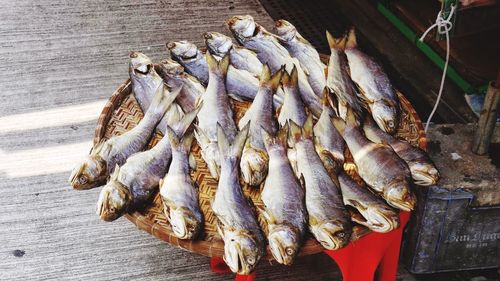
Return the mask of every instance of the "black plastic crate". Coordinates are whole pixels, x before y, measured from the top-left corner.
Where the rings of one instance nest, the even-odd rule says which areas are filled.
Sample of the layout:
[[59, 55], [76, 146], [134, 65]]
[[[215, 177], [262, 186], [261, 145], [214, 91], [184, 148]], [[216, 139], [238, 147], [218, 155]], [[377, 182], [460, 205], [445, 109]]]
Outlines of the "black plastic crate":
[[471, 193], [463, 189], [450, 190], [433, 186], [427, 189], [421, 188], [419, 196], [421, 202], [411, 220], [405, 236], [403, 252], [403, 260], [410, 272], [415, 274], [462, 270], [477, 269], [500, 267], [500, 206], [476, 207], [470, 206], [475, 196]]

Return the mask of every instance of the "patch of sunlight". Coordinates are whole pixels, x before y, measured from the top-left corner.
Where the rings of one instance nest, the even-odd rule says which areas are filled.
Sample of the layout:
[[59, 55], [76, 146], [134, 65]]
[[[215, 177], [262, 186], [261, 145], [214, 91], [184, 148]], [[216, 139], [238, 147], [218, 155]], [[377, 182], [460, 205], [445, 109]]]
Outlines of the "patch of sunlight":
[[94, 120], [98, 117], [106, 103], [108, 100], [99, 100], [94, 102], [55, 108], [46, 110], [42, 110], [28, 113], [17, 114], [0, 117], [0, 133], [6, 133], [24, 130], [29, 130], [50, 127], [61, 126]]
[[43, 175], [68, 171], [68, 176], [69, 178], [69, 173], [84, 157], [90, 150], [92, 146], [92, 141], [87, 141], [85, 142], [32, 149], [10, 152], [0, 150], [0, 174], [4, 174], [9, 178]]

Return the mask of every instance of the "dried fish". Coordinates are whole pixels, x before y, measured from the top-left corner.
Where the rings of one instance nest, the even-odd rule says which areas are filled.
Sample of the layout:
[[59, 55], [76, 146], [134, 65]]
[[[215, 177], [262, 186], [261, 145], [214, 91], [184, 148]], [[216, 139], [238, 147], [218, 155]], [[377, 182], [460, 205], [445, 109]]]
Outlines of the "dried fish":
[[342, 170], [338, 171], [338, 179], [342, 194], [344, 204], [355, 208], [362, 216], [363, 220], [352, 219], [356, 222], [367, 227], [372, 231], [384, 233], [389, 232], [399, 227], [399, 217], [397, 212], [391, 208], [381, 199], [367, 189], [360, 186], [348, 175]]
[[223, 34], [216, 32], [208, 32], [204, 34], [205, 41], [207, 48], [213, 55], [221, 58], [227, 54], [230, 56], [231, 65], [238, 69], [245, 70], [249, 72], [254, 76], [259, 77], [262, 72], [263, 65], [257, 57], [256, 53], [243, 47], [238, 46], [233, 44], [231, 38]]
[[[110, 179], [101, 191], [97, 205], [97, 213], [103, 221], [113, 221], [122, 215], [131, 206], [136, 207], [147, 202], [158, 189], [159, 183], [162, 178], [166, 173], [170, 164], [172, 157], [172, 152], [169, 137], [163, 137], [162, 140], [149, 150], [133, 154], [127, 160], [121, 167], [117, 165]], [[196, 117], [198, 110], [195, 110], [185, 115], [181, 120], [177, 115], [177, 120], [171, 123], [176, 133], [180, 135], [186, 131]]]
[[218, 63], [210, 53], [206, 53], [206, 58], [209, 67], [210, 79], [203, 97], [203, 104], [199, 113], [198, 126], [195, 132], [195, 136], [202, 150], [201, 153], [202, 157], [207, 164], [211, 174], [215, 179], [219, 179], [220, 167], [220, 160], [217, 143], [217, 138], [216, 125], [221, 123], [230, 141], [233, 141], [237, 131], [235, 123], [233, 119], [233, 114], [227, 93], [225, 84], [226, 76], [229, 65], [229, 58], [227, 55]]
[[96, 145], [91, 151], [84, 161], [75, 168], [72, 172], [69, 181], [73, 188], [78, 189], [90, 189], [104, 184], [107, 177], [113, 173], [115, 166], [124, 164], [127, 158], [131, 155], [141, 150], [145, 147], [158, 123], [179, 93], [180, 89], [174, 92], [165, 95], [162, 83], [157, 89], [154, 99], [142, 119], [137, 126], [121, 135], [112, 137], [106, 141]]
[[352, 80], [357, 83], [361, 90], [360, 97], [367, 105], [370, 109], [373, 117], [377, 124], [386, 132], [391, 134], [395, 133], [399, 124], [399, 120], [400, 108], [399, 99], [382, 67], [370, 57], [358, 49], [354, 29], [352, 29], [349, 34], [346, 40], [345, 49], [349, 64]]
[[172, 161], [166, 175], [160, 183], [160, 192], [164, 208], [164, 212], [172, 228], [174, 235], [180, 239], [193, 239], [199, 234], [203, 226], [203, 215], [200, 209], [198, 198], [198, 194], [193, 181], [190, 175], [189, 155], [193, 138], [193, 133], [185, 134], [180, 140], [176, 132], [167, 126], [168, 138], [169, 138], [172, 152]]
[[335, 39], [328, 31], [326, 33], [331, 52], [328, 65], [327, 85], [336, 96], [338, 101], [338, 107], [339, 115], [342, 119], [346, 120], [347, 106], [348, 106], [352, 109], [358, 122], [362, 120], [363, 114], [363, 109], [359, 100], [357, 88], [351, 79], [350, 74], [350, 70], [346, 55], [344, 51], [347, 39], [346, 37], [339, 39]]
[[287, 157], [287, 146], [288, 126], [284, 126], [275, 136], [271, 135], [263, 129], [262, 134], [266, 150], [269, 156], [269, 166], [272, 171], [266, 178], [262, 192], [261, 197], [265, 207], [262, 211], [266, 220], [269, 232], [267, 236], [269, 243], [269, 247], [273, 256], [280, 264], [291, 265], [295, 258], [303, 241], [306, 229], [307, 217], [304, 200], [304, 192], [299, 182], [293, 172], [289, 161]]
[[268, 156], [265, 150], [264, 143], [261, 134], [261, 128], [265, 129], [271, 133], [275, 133], [277, 129], [277, 123], [274, 116], [273, 103], [273, 95], [280, 82], [282, 71], [280, 70], [271, 77], [270, 68], [265, 64], [261, 76], [259, 90], [253, 102], [245, 114], [240, 120], [238, 127], [243, 128], [246, 124], [250, 124], [250, 132], [249, 137], [243, 151], [241, 162], [241, 171], [245, 182], [253, 186], [260, 185], [267, 175], [268, 169]]
[[292, 137], [297, 154], [297, 166], [299, 174], [303, 179], [305, 187], [305, 203], [309, 218], [308, 222], [310, 231], [322, 246], [330, 250], [336, 250], [345, 246], [349, 243], [352, 231], [352, 227], [349, 214], [345, 208], [339, 188], [331, 178], [320, 159], [314, 148], [313, 137], [312, 116], [309, 115], [302, 129], [292, 121], [290, 127]]
[[307, 74], [307, 79], [312, 88], [317, 96], [321, 96], [323, 90], [326, 85], [325, 70], [326, 66], [323, 64], [317, 51], [310, 43], [299, 34], [296, 28], [292, 24], [285, 20], [278, 20], [275, 24], [278, 37], [282, 45], [287, 49], [291, 56], [298, 59], [302, 68]]
[[419, 185], [427, 186], [436, 184], [440, 176], [439, 172], [430, 157], [422, 150], [403, 140], [400, 140], [386, 133], [378, 128], [371, 119], [367, 119], [363, 127], [366, 137], [370, 140], [377, 143], [383, 143], [389, 145], [397, 154], [397, 155], [407, 163], [411, 173], [414, 182]]
[[221, 158], [221, 167], [220, 178], [214, 200], [212, 204], [212, 209], [218, 220], [217, 228], [224, 242], [224, 260], [231, 270], [239, 274], [248, 274], [252, 272], [260, 259], [264, 255], [265, 245], [265, 240], [257, 221], [256, 216], [244, 195], [239, 182], [239, 164], [240, 156], [248, 134], [249, 128], [248, 124], [235, 136], [231, 142], [224, 132], [228, 130], [217, 124], [218, 145]]
[[416, 198], [411, 189], [411, 176], [410, 171], [407, 165], [394, 151], [390, 146], [382, 144], [373, 143], [365, 137], [357, 126], [353, 112], [348, 107], [346, 122], [337, 117], [333, 117], [333, 123], [344, 139], [352, 155], [357, 168], [357, 172], [367, 185], [380, 194], [386, 201], [390, 205], [404, 211], [412, 211], [416, 203]]
[[161, 84], [163, 87], [163, 81], [162, 79], [155, 70], [151, 59], [142, 53], [138, 52], [130, 52], [129, 73], [132, 84], [133, 93], [141, 108], [144, 113], [149, 107], [156, 91]]

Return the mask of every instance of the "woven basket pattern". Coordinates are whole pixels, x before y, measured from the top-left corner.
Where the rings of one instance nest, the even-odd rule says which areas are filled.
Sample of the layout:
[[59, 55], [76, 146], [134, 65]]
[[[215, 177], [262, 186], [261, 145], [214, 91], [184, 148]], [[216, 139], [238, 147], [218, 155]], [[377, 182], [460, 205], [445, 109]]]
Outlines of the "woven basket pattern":
[[[125, 216], [139, 228], [169, 243], [206, 256], [223, 257], [223, 243], [216, 230], [216, 218], [211, 209], [211, 201], [214, 197], [218, 182], [211, 177], [207, 166], [201, 157], [201, 152], [198, 144], [194, 142], [192, 151], [195, 156], [197, 168], [191, 175], [194, 181], [198, 184], [200, 205], [205, 221], [204, 231], [199, 239], [193, 241], [177, 239], [173, 234], [169, 225], [163, 213], [163, 208], [160, 196], [157, 193], [151, 203], [140, 210], [128, 214]], [[114, 135], [122, 134], [137, 125], [143, 117], [143, 113], [131, 92], [130, 81], [126, 81], [112, 96], [103, 111], [99, 119], [95, 134], [94, 143], [107, 139]], [[401, 102], [402, 111], [401, 120], [397, 136], [425, 149], [426, 145], [425, 136], [421, 122], [417, 114], [408, 101], [402, 94], [398, 92]], [[255, 206], [262, 206], [260, 195], [261, 188], [252, 188], [246, 185], [241, 181], [244, 193], [251, 203]], [[307, 255], [321, 252], [324, 248], [308, 235], [299, 255]], [[349, 150], [345, 149], [346, 163], [344, 167], [348, 173], [361, 184], [364, 184], [356, 173]], [[244, 102], [232, 101], [236, 122], [242, 117], [250, 103]], [[352, 240], [355, 240], [371, 232], [363, 226], [355, 226]], [[155, 145], [163, 136], [157, 131], [149, 144], [149, 148]], [[267, 234], [267, 229], [263, 217], [259, 214], [258, 219], [263, 231]], [[266, 259], [273, 259], [268, 249]]]

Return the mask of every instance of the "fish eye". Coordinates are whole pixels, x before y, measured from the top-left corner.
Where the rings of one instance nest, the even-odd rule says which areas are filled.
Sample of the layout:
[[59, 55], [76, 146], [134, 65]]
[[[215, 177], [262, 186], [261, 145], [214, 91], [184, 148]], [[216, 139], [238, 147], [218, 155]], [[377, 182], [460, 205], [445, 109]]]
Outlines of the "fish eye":
[[388, 126], [391, 128], [395, 127], [394, 126], [394, 122], [391, 120], [389, 121], [388, 122]]
[[248, 257], [246, 260], [248, 264], [253, 265], [255, 263], [255, 259], [252, 257]]
[[290, 248], [288, 248], [285, 250], [288, 256], [289, 255], [293, 255], [295, 253], [294, 249], [293, 249], [289, 247]]
[[80, 176], [78, 180], [80, 184], [86, 184], [88, 181], [88, 177], [84, 175]]
[[341, 232], [336, 235], [340, 238], [344, 238], [345, 237], [345, 233]]
[[115, 207], [110, 207], [110, 211], [111, 213], [115, 213], [116, 209]]

